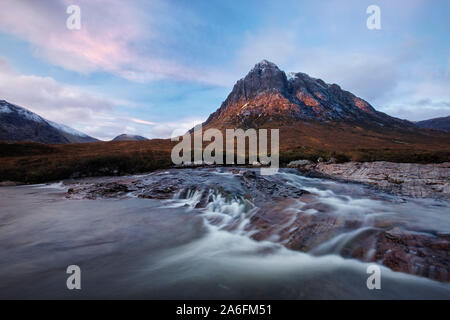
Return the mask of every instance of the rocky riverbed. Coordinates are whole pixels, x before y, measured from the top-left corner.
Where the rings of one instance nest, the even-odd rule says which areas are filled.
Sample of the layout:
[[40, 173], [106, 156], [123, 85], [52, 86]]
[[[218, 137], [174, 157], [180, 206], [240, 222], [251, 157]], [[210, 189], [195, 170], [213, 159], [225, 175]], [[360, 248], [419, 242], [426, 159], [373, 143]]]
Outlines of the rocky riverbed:
[[289, 163], [289, 167], [294, 167], [309, 175], [336, 179], [367, 184], [389, 193], [422, 198], [426, 197], [450, 201], [450, 163], [432, 164], [399, 163], [385, 162], [349, 162], [340, 164], [320, 162], [316, 163], [306, 160], [300, 160]]
[[[7, 299], [82, 299], [129, 298], [154, 299], [450, 299], [449, 263], [450, 223], [450, 203], [440, 200], [393, 195], [359, 184], [304, 176], [296, 169], [281, 169], [277, 175], [261, 176], [258, 169], [218, 167], [162, 170], [143, 175], [78, 179], [48, 184], [0, 187], [0, 298]], [[82, 270], [82, 290], [66, 290], [67, 266], [77, 264]], [[368, 269], [377, 264], [381, 273], [381, 290], [371, 290], [367, 287]]]
[[[421, 201], [410, 198], [401, 198], [378, 192], [358, 184], [342, 183], [330, 180], [304, 177], [292, 169], [282, 169], [278, 174], [271, 176], [260, 176], [259, 170], [243, 168], [198, 168], [194, 169], [176, 169], [138, 176], [89, 179], [69, 185], [66, 197], [70, 199], [123, 199], [134, 197], [147, 199], [168, 200], [177, 199], [206, 217], [209, 222], [231, 232], [239, 231], [258, 241], [269, 241], [281, 244], [287, 248], [318, 256], [333, 254], [366, 262], [375, 262], [386, 266], [390, 269], [446, 282], [450, 282], [450, 205], [445, 202], [430, 200]], [[319, 164], [313, 167], [319, 173], [329, 173], [333, 167], [335, 172], [350, 172], [350, 168], [354, 168], [354, 177], [377, 177], [370, 170], [362, 168], [363, 164], [350, 163], [342, 165]], [[440, 170], [421, 171], [417, 165], [409, 167], [417, 176], [442, 179], [441, 175], [445, 175], [445, 164]], [[379, 178], [380, 186], [399, 185]], [[400, 178], [393, 168], [389, 172], [390, 180]], [[388, 167], [387, 163], [375, 163], [374, 168]], [[441, 194], [446, 191], [434, 191]]]

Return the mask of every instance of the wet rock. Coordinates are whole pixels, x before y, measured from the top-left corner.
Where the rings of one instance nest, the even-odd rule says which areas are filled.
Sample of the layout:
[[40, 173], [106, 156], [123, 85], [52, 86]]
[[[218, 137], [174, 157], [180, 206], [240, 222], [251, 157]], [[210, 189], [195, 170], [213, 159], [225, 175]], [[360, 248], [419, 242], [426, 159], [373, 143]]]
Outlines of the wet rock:
[[[246, 228], [253, 239], [260, 241], [265, 240], [279, 243], [290, 249], [306, 252], [314, 255], [337, 254], [345, 258], [357, 259], [362, 261], [380, 263], [394, 270], [442, 281], [450, 282], [450, 235], [444, 231], [420, 230], [409, 221], [373, 217], [369, 219], [362, 213], [346, 215], [339, 211], [342, 206], [352, 206], [350, 198], [330, 192], [335, 201], [342, 201], [341, 207], [333, 201], [326, 201], [315, 192], [310, 193], [301, 188], [302, 184], [294, 184], [283, 175], [263, 176], [259, 174], [259, 170], [244, 168], [197, 168], [180, 170], [176, 169], [141, 176], [98, 178], [70, 185], [66, 195], [70, 199], [87, 199], [137, 197], [153, 199], [188, 199], [187, 205], [201, 213], [209, 206], [215, 197], [220, 197], [230, 210], [245, 206], [243, 216], [237, 214], [224, 229], [232, 231], [237, 228], [244, 218], [250, 220]], [[316, 167], [328, 173], [333, 167], [337, 177], [342, 171], [351, 177], [365, 177], [373, 184], [390, 185], [400, 188], [409, 183], [406, 175], [416, 171], [415, 175], [421, 178], [427, 177], [430, 188], [435, 186], [437, 181], [448, 179], [448, 170], [444, 172], [432, 166], [427, 167], [427, 172], [421, 167], [412, 166], [403, 174], [396, 171], [388, 165], [378, 168], [379, 164], [353, 163], [347, 166], [319, 163]], [[216, 217], [217, 221], [211, 220], [210, 223], [220, 223], [220, 217]], [[371, 171], [372, 166], [379, 169]], [[388, 168], [382, 173], [382, 168]], [[349, 168], [353, 169], [353, 176]]]
[[450, 163], [434, 164], [392, 163], [390, 162], [367, 162], [363, 163], [353, 162], [349, 162], [340, 164], [319, 163], [312, 171], [326, 177], [368, 184], [373, 186], [386, 192], [415, 197], [430, 197], [450, 201]]
[[111, 198], [120, 197], [122, 196], [129, 191], [128, 187], [126, 185], [118, 183], [112, 182], [111, 183], [101, 184], [99, 184], [95, 185], [94, 190], [89, 194], [89, 198], [95, 199], [100, 198]]
[[397, 228], [393, 228], [380, 234], [376, 243], [376, 252], [373, 261], [379, 261], [386, 266], [393, 270], [410, 273], [440, 281], [450, 282], [450, 268], [449, 264], [450, 260], [450, 237], [441, 236], [434, 234], [419, 232]]
[[251, 224], [257, 231], [252, 237], [257, 241], [268, 240], [280, 242], [289, 249], [301, 251], [316, 255], [337, 254], [345, 258], [352, 258], [367, 262], [381, 263], [392, 270], [416, 275], [444, 282], [450, 282], [450, 236], [409, 230], [394, 226], [391, 222], [386, 224], [384, 230], [376, 227], [364, 226], [362, 221], [347, 218], [330, 214], [330, 208], [315, 206], [316, 214], [307, 213], [313, 206], [303, 207], [301, 211], [294, 213], [284, 210], [288, 206], [280, 205], [269, 208], [264, 208], [252, 217]]
[[255, 179], [257, 176], [255, 171], [245, 171], [243, 175], [244, 178], [249, 179]]
[[3, 181], [1, 182], [0, 183], [0, 187], [3, 186], [7, 187], [8, 186], [15, 186], [23, 184], [23, 183], [16, 182], [10, 181]]
[[137, 196], [141, 198], [152, 199], [168, 199], [173, 197], [173, 194], [178, 190], [173, 186], [162, 186], [150, 189], [146, 188], [142, 191], [143, 192]]

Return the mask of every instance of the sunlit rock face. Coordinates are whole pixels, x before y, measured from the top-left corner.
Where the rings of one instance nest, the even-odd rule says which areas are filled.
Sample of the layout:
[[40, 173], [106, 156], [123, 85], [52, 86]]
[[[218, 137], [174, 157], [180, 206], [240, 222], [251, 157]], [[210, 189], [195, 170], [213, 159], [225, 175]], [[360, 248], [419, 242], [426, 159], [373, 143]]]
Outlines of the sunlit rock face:
[[224, 124], [237, 124], [245, 127], [251, 124], [261, 125], [273, 121], [292, 121], [299, 120], [361, 122], [372, 124], [395, 126], [411, 126], [411, 124], [377, 111], [367, 102], [347, 91], [343, 90], [336, 84], [328, 84], [320, 79], [313, 78], [304, 73], [286, 73], [278, 68], [274, 63], [264, 60], [254, 66], [247, 75], [236, 83], [232, 91], [219, 109], [208, 118], [205, 125], [215, 123], [219, 127]]

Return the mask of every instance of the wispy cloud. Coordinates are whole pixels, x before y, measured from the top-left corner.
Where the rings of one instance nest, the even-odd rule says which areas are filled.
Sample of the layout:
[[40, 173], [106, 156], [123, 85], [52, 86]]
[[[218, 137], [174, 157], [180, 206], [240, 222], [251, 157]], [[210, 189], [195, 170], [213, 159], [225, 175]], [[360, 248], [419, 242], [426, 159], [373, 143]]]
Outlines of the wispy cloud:
[[386, 55], [383, 47], [377, 50], [369, 49], [338, 50], [332, 45], [319, 45], [315, 46], [307, 45], [301, 23], [295, 21], [281, 29], [278, 25], [271, 28], [265, 28], [253, 34], [247, 34], [245, 43], [239, 50], [236, 57], [236, 63], [243, 66], [253, 65], [255, 60], [268, 59], [278, 64], [284, 71], [304, 72], [314, 77], [321, 78], [326, 82], [335, 83], [372, 102], [385, 102], [384, 98], [388, 97], [396, 88], [401, 78], [401, 71], [405, 64], [409, 63], [414, 56], [415, 47], [413, 43], [404, 44], [390, 48], [391, 54]]
[[158, 19], [176, 19], [167, 15], [171, 9], [161, 0], [144, 1], [96, 0], [98, 1], [80, 0], [76, 2], [81, 8], [82, 30], [70, 30], [66, 28], [66, 8], [74, 1], [64, 0], [2, 0], [0, 15], [0, 31], [22, 38], [33, 45], [35, 55], [47, 60], [51, 63], [69, 70], [81, 73], [87, 73], [99, 71], [111, 73], [132, 81], [143, 82], [167, 78], [177, 80], [189, 80], [205, 82], [218, 82], [210, 74], [186, 65], [167, 57], [167, 53], [162, 50], [166, 35], [161, 33], [158, 27]]
[[130, 118], [130, 120], [136, 123], [148, 125], [154, 125], [158, 124], [156, 122], [152, 122], [139, 119], [134, 118]]
[[185, 130], [192, 123], [198, 123], [197, 119], [181, 119], [180, 121], [154, 122], [132, 117], [125, 116], [118, 112], [119, 106], [123, 107], [130, 106], [135, 108], [137, 104], [125, 100], [103, 97], [82, 88], [61, 83], [50, 77], [40, 77], [32, 75], [21, 75], [8, 65], [6, 61], [0, 58], [0, 97], [12, 103], [25, 107], [49, 120], [65, 124], [102, 140], [108, 140], [122, 133], [137, 133], [152, 138], [158, 137], [168, 138], [175, 129]]

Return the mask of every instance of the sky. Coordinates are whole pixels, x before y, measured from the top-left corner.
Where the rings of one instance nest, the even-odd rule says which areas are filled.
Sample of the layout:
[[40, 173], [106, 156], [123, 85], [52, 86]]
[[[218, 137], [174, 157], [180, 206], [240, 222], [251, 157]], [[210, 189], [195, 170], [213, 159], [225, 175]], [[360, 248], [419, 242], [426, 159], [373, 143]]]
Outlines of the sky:
[[[377, 109], [393, 116], [414, 121], [450, 115], [450, 0], [369, 0], [274, 1], [270, 0], [129, 0], [2, 0], [0, 4], [0, 98], [27, 108], [50, 120], [70, 126], [99, 139], [107, 140], [123, 133], [142, 135], [149, 138], [164, 137], [182, 133], [205, 120], [225, 99], [238, 79], [242, 78], [259, 61], [266, 59], [275, 63], [286, 72], [305, 72], [328, 83], [334, 83], [366, 100]], [[70, 15], [66, 11], [71, 4], [81, 8], [81, 27], [78, 31], [67, 28], [66, 22]], [[366, 23], [370, 15], [366, 11], [371, 4], [380, 7], [381, 29], [368, 29]]]

